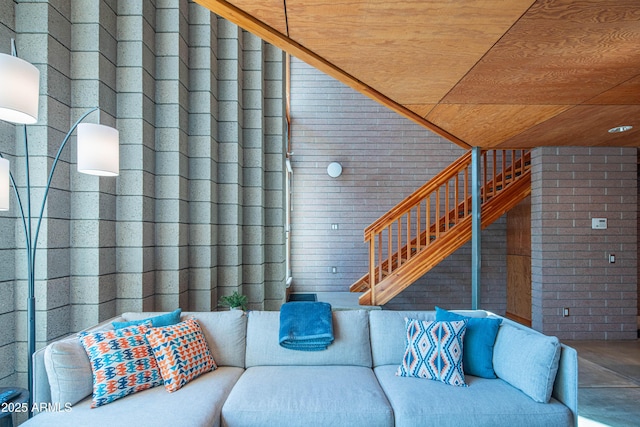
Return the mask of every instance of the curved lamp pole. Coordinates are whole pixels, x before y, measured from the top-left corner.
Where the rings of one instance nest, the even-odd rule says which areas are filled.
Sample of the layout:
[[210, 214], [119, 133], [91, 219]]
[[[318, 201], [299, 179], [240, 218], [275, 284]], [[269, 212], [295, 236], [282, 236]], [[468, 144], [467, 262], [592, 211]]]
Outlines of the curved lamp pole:
[[78, 172], [103, 176], [117, 176], [119, 172], [119, 154], [118, 131], [111, 127], [81, 122], [99, 108], [93, 108], [84, 113], [74, 124], [63, 139], [53, 162], [37, 217], [32, 216], [32, 205], [28, 140], [26, 126], [37, 121], [39, 89], [39, 71], [31, 64], [17, 57], [14, 40], [12, 40], [12, 55], [0, 54], [0, 120], [6, 121], [23, 125], [26, 190], [25, 194], [26, 210], [13, 175], [9, 169], [9, 162], [0, 152], [0, 210], [9, 210], [9, 181], [13, 188], [25, 236], [28, 290], [27, 308], [28, 326], [28, 387], [30, 392], [29, 411], [30, 417], [33, 399], [33, 363], [32, 359], [36, 345], [35, 270], [38, 238], [48, 195], [54, 173], [62, 152], [73, 132], [77, 129]]

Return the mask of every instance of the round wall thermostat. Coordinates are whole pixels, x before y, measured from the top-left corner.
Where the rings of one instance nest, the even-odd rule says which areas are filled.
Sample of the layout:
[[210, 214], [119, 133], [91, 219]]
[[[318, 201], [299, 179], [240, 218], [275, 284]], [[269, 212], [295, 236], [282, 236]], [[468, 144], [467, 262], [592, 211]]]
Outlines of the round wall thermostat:
[[327, 168], [327, 172], [330, 177], [335, 178], [339, 177], [342, 173], [342, 167], [340, 163], [336, 162], [333, 162], [329, 164]]

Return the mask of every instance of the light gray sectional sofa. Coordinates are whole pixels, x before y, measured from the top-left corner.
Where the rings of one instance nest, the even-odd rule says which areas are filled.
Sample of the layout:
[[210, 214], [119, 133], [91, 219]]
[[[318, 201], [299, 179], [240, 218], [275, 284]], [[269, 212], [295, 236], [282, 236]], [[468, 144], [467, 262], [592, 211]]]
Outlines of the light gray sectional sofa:
[[[426, 379], [400, 377], [395, 375], [404, 353], [406, 336], [405, 317], [427, 320], [435, 320], [434, 311], [415, 312], [354, 310], [333, 312], [335, 342], [322, 352], [302, 352], [279, 347], [279, 312], [252, 311], [246, 314], [239, 311], [183, 313], [182, 318], [193, 316], [199, 321], [218, 368], [197, 378], [171, 394], [161, 386], [136, 393], [95, 409], [90, 409], [92, 382], [90, 365], [75, 337], [54, 342], [34, 355], [34, 402], [56, 402], [62, 410], [42, 412], [28, 421], [25, 426], [109, 426], [117, 425], [154, 426], [403, 426], [577, 426], [577, 355], [575, 349], [562, 345], [557, 371], [547, 356], [550, 341], [547, 337], [504, 318], [495, 342], [493, 361], [498, 379], [487, 379], [466, 375], [467, 387], [457, 387]], [[161, 313], [126, 313], [90, 329], [110, 328], [111, 321], [144, 319]], [[553, 393], [549, 403], [538, 403], [529, 396], [553, 386]], [[485, 311], [459, 312], [471, 317], [498, 317]], [[77, 400], [70, 406], [64, 404]]]

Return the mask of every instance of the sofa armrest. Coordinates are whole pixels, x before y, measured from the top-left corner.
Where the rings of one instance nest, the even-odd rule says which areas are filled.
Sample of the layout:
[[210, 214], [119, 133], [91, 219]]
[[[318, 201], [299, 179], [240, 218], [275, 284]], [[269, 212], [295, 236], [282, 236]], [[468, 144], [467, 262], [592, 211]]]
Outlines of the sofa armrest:
[[48, 404], [51, 403], [51, 392], [44, 361], [45, 346], [35, 352], [32, 357], [33, 367], [32, 390], [33, 395], [32, 397], [32, 401], [37, 404], [44, 403]]
[[574, 421], [574, 426], [578, 426], [578, 368], [577, 351], [571, 347], [561, 344], [561, 352], [558, 369], [553, 389], [552, 396], [570, 409], [573, 415]]

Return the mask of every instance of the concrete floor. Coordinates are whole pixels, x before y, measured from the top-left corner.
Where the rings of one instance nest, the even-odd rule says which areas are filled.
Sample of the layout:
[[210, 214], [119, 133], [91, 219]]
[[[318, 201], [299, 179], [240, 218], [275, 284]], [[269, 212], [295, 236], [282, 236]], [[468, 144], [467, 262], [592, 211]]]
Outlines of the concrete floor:
[[362, 293], [346, 292], [316, 292], [318, 301], [327, 302], [331, 304], [333, 310], [349, 310], [354, 309], [375, 310], [379, 310], [382, 308], [378, 306], [360, 306], [358, 300]]
[[566, 344], [578, 350], [579, 374], [579, 398], [578, 403], [579, 427], [617, 426], [640, 426], [640, 340], [631, 341], [567, 341]]

